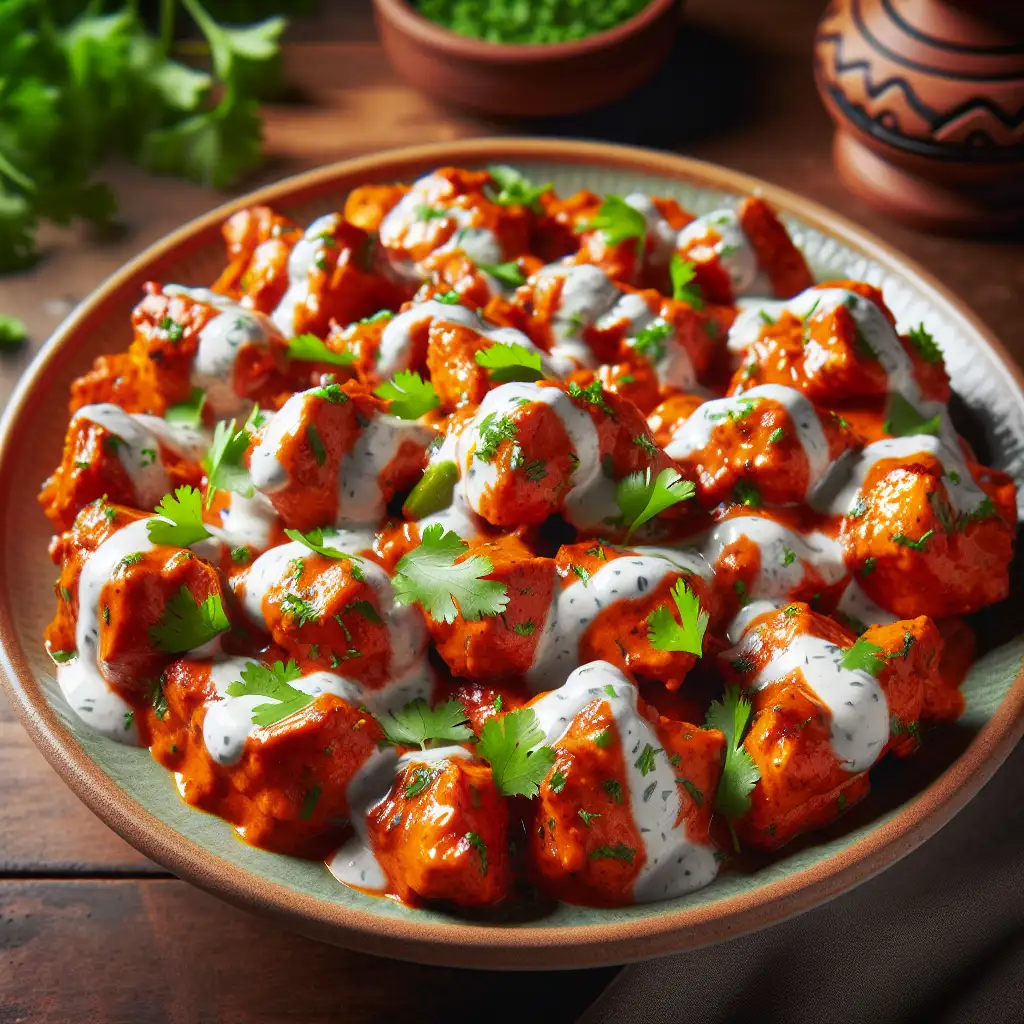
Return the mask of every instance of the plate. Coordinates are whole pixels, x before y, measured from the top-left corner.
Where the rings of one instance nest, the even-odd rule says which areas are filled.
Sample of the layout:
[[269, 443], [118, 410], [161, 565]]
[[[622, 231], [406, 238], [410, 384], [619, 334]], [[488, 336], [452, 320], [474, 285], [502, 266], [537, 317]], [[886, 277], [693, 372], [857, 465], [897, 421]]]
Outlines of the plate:
[[943, 348], [955, 390], [983, 431], [991, 463], [1024, 482], [1024, 379], [1008, 354], [975, 317], [928, 275], [878, 240], [813, 203], [747, 176], [690, 159], [611, 145], [531, 139], [483, 139], [404, 149], [329, 166], [257, 191], [199, 218], [148, 249], [105, 283], [61, 326], [24, 377], [0, 426], [0, 656], [11, 700], [32, 737], [65, 781], [96, 814], [136, 848], [174, 873], [237, 905], [267, 914], [308, 935], [366, 952], [436, 964], [509, 968], [577, 967], [626, 962], [714, 943], [766, 926], [820, 904], [886, 868], [936, 832], [982, 787], [1024, 732], [1024, 635], [1014, 636], [975, 663], [964, 685], [966, 712], [956, 724], [933, 731], [919, 756], [875, 768], [875, 793], [838, 823], [750, 873], [723, 873], [711, 886], [673, 901], [615, 909], [556, 906], [528, 919], [484, 922], [402, 905], [347, 889], [334, 882], [322, 864], [267, 853], [244, 845], [225, 822], [188, 807], [176, 794], [173, 778], [143, 750], [127, 748], [92, 734], [69, 714], [42, 644], [42, 630], [53, 613], [53, 570], [45, 551], [51, 531], [34, 497], [43, 477], [60, 458], [69, 383], [100, 353], [124, 350], [131, 338], [129, 315], [144, 282], [151, 279], [195, 285], [212, 282], [224, 264], [218, 226], [232, 211], [255, 202], [271, 204], [301, 223], [341, 206], [347, 190], [362, 183], [410, 180], [437, 166], [509, 163], [565, 193], [584, 187], [603, 193], [642, 190], [673, 197], [700, 214], [737, 195], [759, 192], [779, 210], [818, 278], [855, 278], [880, 286], [902, 326], [923, 321]]

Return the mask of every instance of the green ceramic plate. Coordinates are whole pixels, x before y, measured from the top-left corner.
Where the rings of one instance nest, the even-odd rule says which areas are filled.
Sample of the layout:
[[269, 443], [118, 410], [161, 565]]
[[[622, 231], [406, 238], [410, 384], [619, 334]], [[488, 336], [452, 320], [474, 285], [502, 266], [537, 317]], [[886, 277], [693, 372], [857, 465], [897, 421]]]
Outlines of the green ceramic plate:
[[146, 251], [98, 290], [60, 329], [31, 368], [5, 415], [0, 443], [0, 553], [0, 635], [3, 663], [11, 698], [36, 742], [72, 788], [101, 818], [139, 849], [177, 874], [236, 903], [277, 916], [294, 928], [336, 943], [385, 955], [466, 966], [549, 967], [621, 962], [711, 943], [762, 927], [822, 902], [888, 866], [941, 827], [987, 780], [1024, 730], [1023, 638], [1015, 635], [979, 658], [965, 684], [967, 711], [956, 725], [930, 733], [924, 752], [903, 762], [883, 762], [874, 774], [875, 793], [834, 827], [748, 874], [726, 873], [704, 890], [670, 902], [605, 911], [561, 905], [510, 922], [471, 921], [363, 895], [336, 884], [321, 864], [265, 853], [242, 844], [226, 823], [190, 808], [178, 798], [172, 778], [143, 751], [126, 748], [94, 736], [69, 714], [42, 646], [41, 633], [53, 610], [53, 570], [45, 551], [50, 530], [34, 499], [40, 480], [60, 458], [68, 383], [99, 353], [123, 350], [130, 338], [129, 312], [147, 278], [205, 285], [223, 265], [218, 226], [229, 211], [255, 201], [271, 203], [300, 221], [338, 207], [349, 188], [368, 181], [408, 180], [438, 165], [507, 162], [567, 193], [581, 187], [619, 193], [637, 189], [674, 197], [700, 213], [738, 195], [758, 190], [779, 209], [818, 277], [861, 279], [881, 287], [902, 326], [923, 321], [942, 345], [955, 389], [983, 431], [991, 462], [1024, 482], [1024, 398], [1017, 369], [984, 327], [934, 281], [875, 239], [796, 196], [721, 168], [662, 154], [594, 144], [525, 140], [478, 140], [388, 153], [330, 167], [270, 187], [202, 218]]

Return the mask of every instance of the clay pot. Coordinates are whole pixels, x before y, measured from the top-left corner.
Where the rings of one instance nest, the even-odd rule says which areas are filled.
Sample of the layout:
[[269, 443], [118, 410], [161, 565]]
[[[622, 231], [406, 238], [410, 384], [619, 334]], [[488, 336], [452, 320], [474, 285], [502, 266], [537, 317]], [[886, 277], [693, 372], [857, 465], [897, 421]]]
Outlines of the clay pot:
[[834, 0], [820, 22], [815, 42], [815, 75], [819, 92], [837, 126], [834, 147], [835, 166], [848, 187], [872, 206], [902, 221], [927, 230], [976, 234], [1024, 224], [1024, 4], [1017, 0], [978, 2], [939, 0]]
[[652, 75], [671, 50], [679, 24], [680, 0], [653, 0], [637, 15], [611, 30], [568, 43], [533, 45], [494, 43], [453, 33], [419, 14], [407, 0], [374, 0], [374, 9], [380, 40], [394, 68], [414, 86], [442, 101], [486, 114], [507, 117], [537, 117], [573, 114], [608, 103], [631, 91]]

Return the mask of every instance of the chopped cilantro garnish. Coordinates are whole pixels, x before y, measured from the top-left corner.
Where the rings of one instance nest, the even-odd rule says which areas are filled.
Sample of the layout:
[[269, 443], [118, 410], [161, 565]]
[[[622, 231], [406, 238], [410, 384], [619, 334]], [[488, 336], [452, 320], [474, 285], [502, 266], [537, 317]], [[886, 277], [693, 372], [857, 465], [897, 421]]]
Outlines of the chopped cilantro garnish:
[[632, 438], [632, 442], [643, 449], [644, 451], [653, 456], [658, 455], [659, 449], [651, 438], [644, 435], [639, 435]]
[[605, 845], [594, 848], [589, 854], [589, 859], [613, 859], [622, 861], [632, 866], [636, 851], [634, 848], [628, 846], [621, 842], [619, 842], [612, 846]]
[[844, 669], [865, 672], [876, 677], [885, 666], [884, 658], [879, 655], [883, 649], [860, 636], [853, 645], [842, 653], [841, 664]]
[[428, 788], [440, 775], [440, 770], [437, 766], [430, 768], [423, 766], [416, 766], [409, 774], [403, 796], [407, 799], [418, 796]]
[[319, 621], [321, 614], [315, 603], [297, 594], [289, 592], [281, 596], [280, 607], [282, 613], [294, 619], [296, 627], [300, 628], [308, 623]]
[[655, 754], [662, 752], [662, 748], [654, 748], [648, 742], [644, 747], [640, 754], [634, 763], [634, 765], [640, 772], [643, 777], [655, 770]]
[[615, 415], [613, 409], [605, 402], [603, 387], [599, 380], [594, 380], [583, 389], [575, 382], [570, 382], [567, 388], [567, 392], [570, 397], [576, 398], [596, 407], [614, 419]]
[[941, 364], [943, 360], [942, 352], [931, 333], [921, 324], [910, 329], [907, 336], [911, 344], [926, 363], [933, 364]]
[[896, 544], [902, 546], [918, 551], [924, 551], [928, 541], [934, 534], [935, 530], [928, 530], [917, 540], [911, 539], [901, 532], [893, 535], [889, 538]]
[[476, 833], [470, 831], [464, 834], [464, 838], [477, 853], [480, 861], [481, 874], [486, 876], [488, 871], [488, 853], [485, 841]]
[[318, 466], [322, 467], [325, 463], [327, 458], [327, 452], [317, 428], [314, 423], [309, 423], [306, 427], [306, 438], [315, 460]]
[[488, 413], [481, 422], [478, 429], [479, 439], [475, 449], [475, 457], [485, 462], [491, 462], [495, 456], [499, 448], [504, 442], [513, 440], [518, 432], [518, 426], [507, 416], [497, 417], [495, 413]]
[[761, 498], [759, 492], [755, 486], [745, 479], [740, 479], [735, 485], [733, 489], [732, 499], [734, 503], [741, 504], [748, 507], [759, 507], [761, 504]]
[[671, 324], [661, 319], [657, 318], [641, 329], [636, 335], [632, 342], [633, 350], [641, 355], [651, 364], [655, 364], [665, 357], [665, 341], [674, 335], [675, 331]]

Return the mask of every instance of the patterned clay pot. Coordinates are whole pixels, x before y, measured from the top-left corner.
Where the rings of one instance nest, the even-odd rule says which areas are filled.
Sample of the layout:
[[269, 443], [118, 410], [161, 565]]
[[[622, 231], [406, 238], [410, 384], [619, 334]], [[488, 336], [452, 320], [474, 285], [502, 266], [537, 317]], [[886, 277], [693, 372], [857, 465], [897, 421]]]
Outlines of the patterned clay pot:
[[838, 172], [850, 189], [877, 209], [914, 226], [928, 230], [972, 234], [1000, 230], [1024, 223], [1024, 0], [833, 0], [820, 23], [815, 43], [815, 73], [818, 89], [837, 127], [833, 151]]

